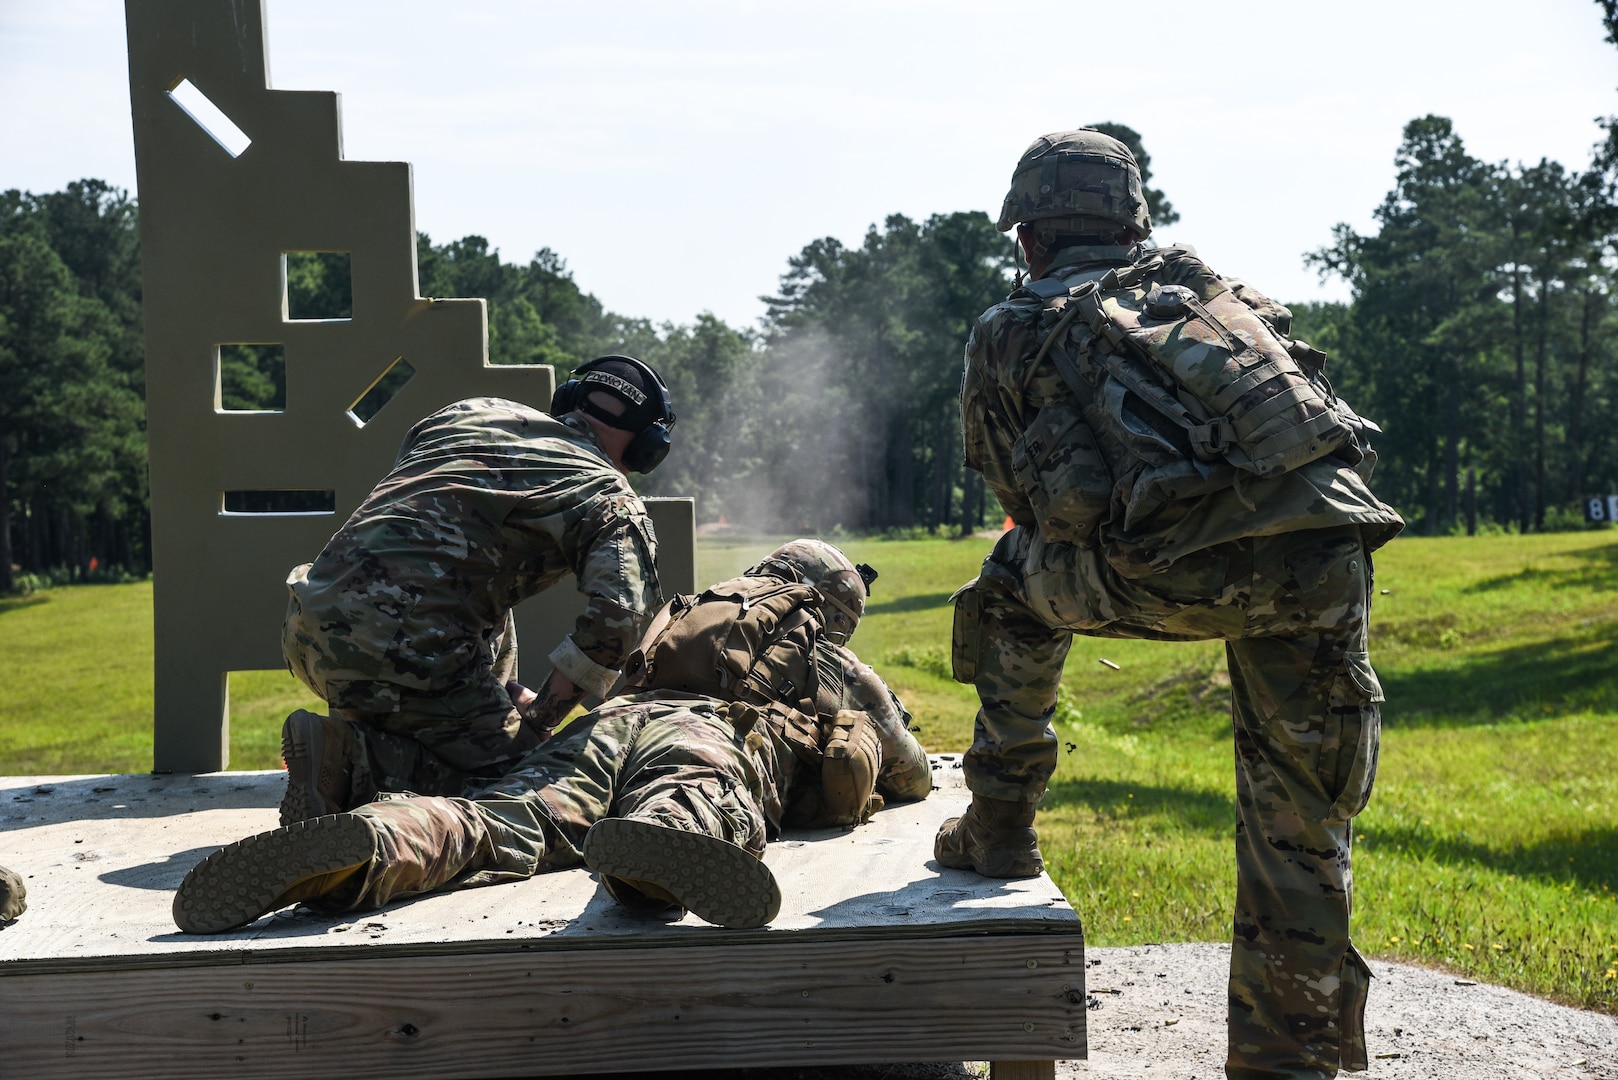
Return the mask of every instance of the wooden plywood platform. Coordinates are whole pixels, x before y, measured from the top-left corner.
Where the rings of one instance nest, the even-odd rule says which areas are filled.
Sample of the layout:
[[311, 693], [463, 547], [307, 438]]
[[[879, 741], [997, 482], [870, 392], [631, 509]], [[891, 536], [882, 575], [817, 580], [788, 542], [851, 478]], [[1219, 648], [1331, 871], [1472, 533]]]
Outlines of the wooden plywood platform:
[[498, 886], [427, 896], [343, 919], [282, 912], [231, 934], [201, 937], [178, 933], [169, 914], [174, 889], [195, 861], [227, 842], [274, 825], [284, 781], [280, 773], [0, 778], [0, 860], [27, 879], [30, 910], [0, 935], [0, 1076], [299, 1076], [315, 1071], [358, 1077], [550, 1075], [619, 1070], [951, 1060], [1048, 1061], [1085, 1056], [1083, 938], [1078, 918], [1048, 877], [1002, 883], [936, 867], [930, 853], [937, 824], [967, 804], [956, 758], [936, 758], [932, 799], [884, 811], [862, 829], [796, 835], [770, 847], [766, 859], [783, 886], [783, 912], [768, 928], [723, 930], [693, 918], [662, 922], [619, 909], [582, 868]]

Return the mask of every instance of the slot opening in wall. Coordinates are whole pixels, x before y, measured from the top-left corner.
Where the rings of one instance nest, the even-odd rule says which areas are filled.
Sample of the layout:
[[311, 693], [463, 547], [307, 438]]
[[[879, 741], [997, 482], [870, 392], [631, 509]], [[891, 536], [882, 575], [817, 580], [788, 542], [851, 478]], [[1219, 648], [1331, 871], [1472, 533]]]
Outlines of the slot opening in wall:
[[335, 491], [314, 489], [260, 489], [256, 490], [227, 490], [222, 493], [221, 514], [227, 516], [273, 515], [286, 516], [330, 515], [335, 513]]
[[251, 144], [252, 140], [216, 105], [188, 79], [183, 79], [167, 92], [169, 97], [205, 132], [233, 158], [239, 157]]
[[416, 373], [416, 369], [404, 357], [398, 357], [365, 391], [347, 410], [347, 415], [359, 427], [365, 426], [397, 395]]

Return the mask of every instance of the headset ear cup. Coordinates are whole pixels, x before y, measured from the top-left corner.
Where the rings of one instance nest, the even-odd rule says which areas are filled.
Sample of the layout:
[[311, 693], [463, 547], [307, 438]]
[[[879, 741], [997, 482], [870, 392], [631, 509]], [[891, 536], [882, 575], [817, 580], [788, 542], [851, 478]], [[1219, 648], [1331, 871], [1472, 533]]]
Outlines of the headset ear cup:
[[660, 420], [637, 433], [626, 448], [623, 457], [625, 467], [633, 472], [649, 473], [668, 456], [672, 439], [670, 429]]
[[549, 412], [554, 417], [560, 417], [573, 410], [576, 406], [578, 401], [581, 382], [576, 379], [570, 379], [557, 387], [553, 394]]

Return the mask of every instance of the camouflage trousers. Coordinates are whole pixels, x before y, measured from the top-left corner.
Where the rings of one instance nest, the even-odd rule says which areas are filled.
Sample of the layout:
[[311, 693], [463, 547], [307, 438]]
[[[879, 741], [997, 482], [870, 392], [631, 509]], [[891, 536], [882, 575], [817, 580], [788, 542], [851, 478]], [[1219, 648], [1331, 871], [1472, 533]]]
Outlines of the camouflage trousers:
[[[356, 723], [364, 755], [354, 787], [355, 791], [400, 790], [439, 795], [459, 794], [469, 781], [502, 777], [522, 756], [539, 744], [539, 736], [514, 707], [505, 685], [517, 676], [517, 641], [513, 616], [509, 612], [504, 630], [495, 637], [489, 665], [479, 665], [439, 692], [430, 693], [377, 680], [362, 683], [329, 675], [338, 666], [330, 656], [339, 643], [301, 617], [294, 595], [283, 630], [283, 650], [289, 669], [338, 715]], [[350, 656], [341, 670], [352, 671], [357, 664]], [[375, 708], [379, 700], [394, 706], [389, 712]]]
[[1370, 972], [1350, 943], [1352, 819], [1368, 801], [1377, 763], [1382, 693], [1366, 652], [1372, 566], [1356, 526], [1228, 542], [1184, 557], [1164, 572], [1128, 577], [1108, 562], [1103, 551], [1047, 543], [1021, 527], [1006, 533], [986, 561], [980, 578], [958, 595], [954, 649], [957, 677], [975, 684], [982, 705], [962, 768], [973, 792], [1000, 800], [1042, 797], [1056, 764], [1057, 742], [1051, 719], [1072, 634], [1169, 640], [1225, 639], [1232, 687], [1237, 797], [1236, 845], [1237, 891], [1229, 991], [1228, 1077], [1327, 1077], [1366, 1066], [1362, 1018]]
[[703, 699], [670, 700], [648, 696], [615, 699], [576, 720], [522, 759], [512, 773], [466, 797], [391, 795], [353, 810], [374, 824], [379, 839], [371, 864], [338, 892], [317, 903], [330, 911], [365, 909], [434, 890], [465, 888], [515, 880], [581, 864], [584, 838], [591, 825], [606, 817], [629, 817], [725, 840], [761, 857], [766, 846], [761, 777], [740, 736], [717, 704]]

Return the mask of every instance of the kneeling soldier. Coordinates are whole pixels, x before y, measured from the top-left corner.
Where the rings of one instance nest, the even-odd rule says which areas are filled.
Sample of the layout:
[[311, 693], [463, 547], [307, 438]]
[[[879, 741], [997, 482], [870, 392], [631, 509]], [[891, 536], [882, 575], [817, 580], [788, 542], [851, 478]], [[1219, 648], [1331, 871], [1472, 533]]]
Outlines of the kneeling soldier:
[[[485, 397], [456, 403], [418, 422], [405, 437], [397, 463], [313, 561], [292, 571], [282, 644], [289, 669], [332, 709], [329, 717], [300, 710], [289, 716], [282, 731], [289, 786], [280, 811], [283, 825], [363, 804], [382, 789], [458, 795], [469, 781], [498, 779], [539, 743], [586, 693], [607, 697], [650, 614], [661, 602], [655, 568], [656, 544], [651, 522], [625, 473], [650, 471], [667, 455], [674, 415], [668, 390], [654, 370], [633, 357], [609, 356], [588, 362], [557, 390], [547, 414], [512, 401]], [[513, 607], [571, 574], [589, 601], [574, 630], [549, 656], [554, 672], [537, 696], [517, 685]]]

